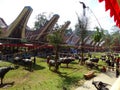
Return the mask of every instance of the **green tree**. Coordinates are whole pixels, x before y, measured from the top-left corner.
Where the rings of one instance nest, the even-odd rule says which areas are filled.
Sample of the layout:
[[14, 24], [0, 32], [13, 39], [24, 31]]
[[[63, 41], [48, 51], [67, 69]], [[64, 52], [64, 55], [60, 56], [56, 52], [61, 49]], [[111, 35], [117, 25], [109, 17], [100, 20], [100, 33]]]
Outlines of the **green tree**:
[[[104, 36], [105, 43], [104, 44], [106, 48], [109, 52], [113, 52], [111, 51], [119, 49], [118, 47], [120, 44], [120, 29], [115, 25], [111, 28], [112, 32], [108, 33], [104, 33], [105, 35], [104, 34], [105, 38]], [[117, 46], [117, 47], [116, 48], [116, 46]]]
[[34, 29], [36, 30], [40, 28], [45, 25], [46, 21], [47, 23], [47, 18], [45, 14], [45, 12], [41, 13], [36, 16], [36, 20], [34, 24]]
[[[54, 14], [55, 13], [51, 13], [47, 15], [46, 12], [43, 12], [39, 14], [36, 16], [36, 21], [34, 23], [34, 30], [37, 30], [43, 27], [50, 19]], [[58, 29], [61, 27], [57, 22], [53, 28], [53, 30]]]
[[36, 21], [34, 23], [34, 28], [35, 30], [39, 29], [44, 26], [46, 22], [50, 19], [53, 14], [54, 13], [50, 13], [47, 17], [46, 12], [43, 12], [39, 14], [36, 16]]
[[118, 47], [119, 45], [120, 47], [120, 31], [118, 30], [113, 33], [112, 34], [112, 46], [114, 46], [117, 51]]
[[[105, 34], [104, 37], [103, 37], [105, 42], [104, 45], [108, 51], [108, 52], [112, 52], [114, 50], [120, 49], [118, 47], [120, 44], [120, 29], [115, 25], [110, 29], [114, 31], [110, 32], [110, 33], [107, 32], [103, 34]], [[116, 48], [116, 46], [117, 46], [117, 47]]]
[[73, 33], [72, 28], [67, 29], [65, 31], [65, 35], [71, 35]]
[[52, 33], [47, 35], [47, 39], [49, 43], [53, 45], [55, 53], [55, 71], [58, 71], [59, 67], [58, 65], [59, 53], [59, 48], [63, 41], [62, 34], [61, 33], [61, 29], [59, 29], [57, 30]]
[[103, 32], [101, 31], [100, 30], [98, 27], [95, 27], [96, 31], [93, 37], [93, 38], [95, 42], [99, 42], [101, 40]]
[[106, 33], [104, 38], [105, 44], [104, 44], [107, 50], [110, 51], [111, 51], [111, 46], [113, 42], [113, 39], [111, 34], [107, 33]]

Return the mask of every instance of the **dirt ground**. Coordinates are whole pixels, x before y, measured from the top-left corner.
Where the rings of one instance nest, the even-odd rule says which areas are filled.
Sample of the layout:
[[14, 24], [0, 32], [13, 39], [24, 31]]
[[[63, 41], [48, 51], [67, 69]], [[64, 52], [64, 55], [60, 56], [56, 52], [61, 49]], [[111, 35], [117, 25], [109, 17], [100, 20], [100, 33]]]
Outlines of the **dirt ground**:
[[105, 83], [110, 84], [111, 85], [107, 87], [110, 89], [112, 84], [116, 81], [117, 77], [116, 79], [115, 71], [107, 71], [106, 73], [102, 73], [91, 79], [86, 81], [83, 86], [80, 87], [74, 90], [97, 90], [94, 86], [93, 84], [92, 86], [92, 82], [93, 80], [96, 81], [101, 81]]

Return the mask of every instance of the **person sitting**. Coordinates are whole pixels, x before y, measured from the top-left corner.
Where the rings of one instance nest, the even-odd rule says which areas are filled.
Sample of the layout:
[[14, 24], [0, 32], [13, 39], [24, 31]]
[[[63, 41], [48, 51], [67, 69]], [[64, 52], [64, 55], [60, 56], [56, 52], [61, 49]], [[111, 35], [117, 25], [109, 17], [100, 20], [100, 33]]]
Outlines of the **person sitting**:
[[101, 70], [102, 72], [106, 72], [106, 67], [104, 65]]

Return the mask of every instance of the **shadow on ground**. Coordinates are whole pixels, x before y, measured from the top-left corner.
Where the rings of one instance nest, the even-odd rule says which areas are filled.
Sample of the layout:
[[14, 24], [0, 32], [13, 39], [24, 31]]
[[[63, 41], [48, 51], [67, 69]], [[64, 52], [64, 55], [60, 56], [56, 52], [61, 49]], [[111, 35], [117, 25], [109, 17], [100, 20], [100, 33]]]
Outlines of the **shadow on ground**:
[[14, 82], [10, 82], [12, 83], [8, 83], [0, 84], [0, 88], [5, 88], [12, 87], [14, 84]]

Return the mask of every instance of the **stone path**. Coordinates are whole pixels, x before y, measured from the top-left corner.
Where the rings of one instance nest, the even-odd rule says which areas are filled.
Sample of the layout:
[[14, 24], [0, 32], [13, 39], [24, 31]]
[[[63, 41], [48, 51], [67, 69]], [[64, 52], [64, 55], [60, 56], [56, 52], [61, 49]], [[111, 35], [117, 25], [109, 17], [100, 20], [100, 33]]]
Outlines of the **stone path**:
[[[87, 80], [84, 84], [84, 85], [74, 90], [97, 90], [94, 86], [93, 84], [92, 86], [92, 82], [93, 80], [96, 81], [101, 81], [108, 84], [112, 85], [115, 81], [117, 79], [115, 75], [115, 71], [107, 71], [106, 73], [102, 73], [98, 75], [92, 79], [91, 80]], [[108, 86], [109, 89], [111, 86]]]

